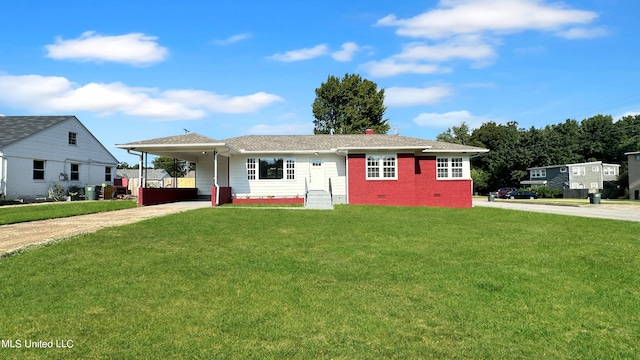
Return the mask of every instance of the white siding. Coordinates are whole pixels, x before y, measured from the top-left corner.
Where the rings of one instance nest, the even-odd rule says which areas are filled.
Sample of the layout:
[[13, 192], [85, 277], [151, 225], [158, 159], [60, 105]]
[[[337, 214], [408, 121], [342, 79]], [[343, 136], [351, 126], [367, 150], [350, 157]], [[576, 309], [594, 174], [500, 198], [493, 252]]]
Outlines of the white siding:
[[[258, 155], [235, 155], [230, 157], [229, 174], [229, 180], [233, 196], [241, 198], [246, 197], [293, 197], [297, 196], [302, 197], [305, 192], [305, 181], [309, 178], [310, 159], [311, 157], [307, 155], [285, 154], [262, 154]], [[274, 158], [293, 159], [295, 162], [295, 179], [291, 180], [286, 179], [286, 168], [284, 179], [272, 180], [266, 180], [262, 179], [248, 180], [247, 175], [246, 164], [247, 158], [262, 158]], [[339, 195], [345, 196], [346, 179], [345, 164], [345, 157], [336, 155], [323, 155], [321, 156], [311, 156], [316, 158], [322, 157], [324, 161], [323, 165], [325, 168], [325, 187], [328, 191], [329, 182], [329, 178], [331, 178], [333, 193]]]
[[[117, 162], [109, 152], [75, 119], [70, 119], [5, 147], [4, 152], [7, 167], [6, 171], [7, 193], [7, 198], [26, 198], [47, 195], [49, 187], [59, 182], [66, 189], [72, 185], [82, 186], [89, 185], [99, 185], [103, 183], [113, 184], [115, 176]], [[33, 180], [33, 160], [45, 160], [45, 180]], [[79, 180], [70, 182], [71, 163], [79, 164]], [[68, 145], [69, 132], [77, 132], [77, 145]], [[111, 181], [105, 182], [105, 170], [106, 166], [111, 167]], [[67, 180], [60, 180], [60, 174], [67, 174]]]

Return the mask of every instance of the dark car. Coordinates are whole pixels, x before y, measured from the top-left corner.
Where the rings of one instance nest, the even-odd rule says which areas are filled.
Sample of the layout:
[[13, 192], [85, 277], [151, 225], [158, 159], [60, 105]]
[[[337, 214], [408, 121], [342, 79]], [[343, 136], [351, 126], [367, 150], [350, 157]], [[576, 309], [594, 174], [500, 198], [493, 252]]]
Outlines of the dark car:
[[505, 197], [505, 198], [512, 199], [537, 199], [538, 197], [537, 193], [533, 192], [534, 191], [520, 190], [515, 190], [517, 191], [512, 191], [508, 193]]

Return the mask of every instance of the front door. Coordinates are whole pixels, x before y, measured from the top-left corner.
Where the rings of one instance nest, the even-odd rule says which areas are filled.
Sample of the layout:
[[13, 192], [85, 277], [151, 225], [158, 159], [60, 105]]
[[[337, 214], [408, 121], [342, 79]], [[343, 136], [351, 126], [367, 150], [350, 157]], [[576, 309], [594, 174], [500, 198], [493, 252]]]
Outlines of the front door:
[[310, 161], [310, 179], [309, 190], [324, 190], [325, 178], [323, 159], [321, 158], [311, 158]]

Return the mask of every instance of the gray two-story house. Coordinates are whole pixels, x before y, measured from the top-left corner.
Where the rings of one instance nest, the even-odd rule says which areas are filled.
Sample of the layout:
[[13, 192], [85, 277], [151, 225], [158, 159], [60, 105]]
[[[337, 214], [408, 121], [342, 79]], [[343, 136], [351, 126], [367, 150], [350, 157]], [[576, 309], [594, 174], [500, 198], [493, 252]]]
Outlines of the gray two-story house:
[[606, 182], [616, 181], [619, 174], [620, 165], [614, 164], [609, 164], [599, 161], [593, 162], [537, 167], [529, 168], [529, 180], [520, 181], [522, 186], [545, 186], [559, 190], [570, 189], [574, 190], [583, 189], [589, 190], [589, 192], [601, 192]]

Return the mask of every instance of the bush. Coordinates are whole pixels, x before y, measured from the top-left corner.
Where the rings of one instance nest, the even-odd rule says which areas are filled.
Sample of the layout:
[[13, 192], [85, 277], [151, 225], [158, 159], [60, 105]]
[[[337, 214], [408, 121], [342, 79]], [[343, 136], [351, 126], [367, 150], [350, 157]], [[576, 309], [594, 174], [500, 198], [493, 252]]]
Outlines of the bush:
[[551, 188], [544, 186], [540, 186], [536, 187], [532, 187], [531, 190], [536, 192], [540, 198], [562, 198], [563, 194], [562, 190]]

